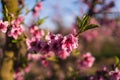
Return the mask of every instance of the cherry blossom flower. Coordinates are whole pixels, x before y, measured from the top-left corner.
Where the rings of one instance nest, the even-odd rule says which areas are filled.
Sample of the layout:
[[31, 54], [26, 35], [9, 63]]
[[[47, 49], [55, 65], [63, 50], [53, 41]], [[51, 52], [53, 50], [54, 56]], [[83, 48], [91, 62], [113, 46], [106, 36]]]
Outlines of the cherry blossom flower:
[[65, 51], [71, 52], [72, 50], [77, 48], [78, 44], [78, 38], [73, 36], [71, 33], [70, 35], [68, 35], [63, 38], [62, 45], [62, 49], [67, 50]]
[[37, 38], [31, 37], [33, 38], [29, 39], [27, 37], [26, 42], [28, 49], [28, 51], [32, 51], [37, 52], [41, 49], [41, 44], [39, 43], [41, 43]]
[[8, 36], [15, 38], [13, 39], [18, 39], [18, 36], [22, 34], [24, 30], [22, 25], [13, 25], [15, 24], [11, 25], [11, 29], [10, 31], [9, 29]]
[[6, 21], [2, 22], [4, 21], [0, 20], [0, 31], [3, 31], [1, 32], [6, 33], [8, 24], [8, 22]]
[[58, 57], [62, 59], [66, 59], [70, 54], [69, 52], [63, 50], [61, 51], [60, 51], [57, 53]]
[[30, 65], [29, 65], [25, 67], [24, 70], [25, 73], [29, 73], [30, 71]]
[[33, 36], [39, 39], [39, 38], [43, 37], [45, 33], [44, 32], [43, 30], [38, 28], [38, 26], [32, 26], [29, 28], [31, 35], [32, 33], [32, 37]]
[[57, 35], [50, 33], [52, 32], [48, 32], [48, 33], [45, 37], [46, 40], [49, 41], [54, 40], [56, 36]]
[[14, 73], [14, 79], [17, 80], [24, 80], [24, 73], [25, 75], [24, 71], [21, 71]]
[[80, 62], [80, 67], [83, 68], [88, 68], [92, 67], [93, 63], [94, 63], [95, 59], [91, 54], [91, 53], [88, 52], [88, 53], [82, 55], [82, 60]]
[[110, 71], [109, 74], [111, 79], [109, 80], [120, 80], [120, 71], [117, 67], [114, 71]]
[[13, 20], [12, 23], [20, 24], [24, 21], [24, 17], [22, 16], [18, 16], [17, 19]]
[[12, 21], [10, 25], [10, 30], [9, 28], [8, 35], [9, 37], [13, 37], [14, 39], [18, 39], [18, 36], [22, 34], [24, 32], [24, 28], [22, 24], [20, 23], [23, 21], [23, 17], [18, 17], [18, 18]]
[[33, 15], [36, 16], [37, 16], [39, 12], [42, 8], [42, 2], [41, 2], [37, 3], [38, 4], [34, 7], [33, 11]]

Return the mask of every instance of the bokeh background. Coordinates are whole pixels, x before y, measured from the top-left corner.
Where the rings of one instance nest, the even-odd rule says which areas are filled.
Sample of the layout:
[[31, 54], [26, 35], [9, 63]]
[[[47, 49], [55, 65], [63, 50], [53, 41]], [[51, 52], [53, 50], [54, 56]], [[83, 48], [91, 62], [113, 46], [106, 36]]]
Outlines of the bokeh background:
[[[33, 80], [33, 78], [35, 78], [39, 80], [44, 80], [42, 79], [49, 80], [63, 80], [67, 75], [68, 80], [72, 77], [70, 73], [76, 71], [74, 70], [78, 70], [77, 63], [81, 57], [79, 55], [87, 52], [91, 52], [94, 57], [96, 58], [95, 63], [92, 68], [88, 69], [84, 71], [84, 74], [78, 74], [81, 75], [87, 75], [86, 72], [92, 74], [100, 67], [103, 65], [110, 65], [114, 63], [114, 57], [116, 56], [120, 57], [120, 0], [98, 0], [103, 3], [96, 5], [95, 9], [94, 7], [94, 12], [91, 17], [90, 23], [93, 23], [99, 25], [99, 27], [94, 29], [83, 32], [79, 37], [79, 45], [78, 49], [73, 52], [76, 54], [74, 54], [64, 61], [65, 60], [60, 60], [59, 62], [55, 63], [51, 62], [49, 67], [47, 67], [47, 68], [41, 65], [39, 61], [37, 62], [32, 63], [33, 67], [30, 74], [26, 76], [29, 77], [29, 80]], [[42, 5], [42, 10], [40, 10], [39, 16], [36, 18], [33, 17], [32, 12], [30, 12], [25, 16], [25, 20], [24, 25], [27, 27], [29, 27], [31, 23], [31, 21], [35, 21], [39, 18], [38, 17], [41, 19], [45, 17], [47, 17], [42, 25], [40, 25], [40, 28], [47, 30], [49, 30], [54, 33], [59, 33], [66, 34], [70, 33], [70, 32], [76, 21], [76, 17], [79, 16], [81, 19], [83, 15], [87, 14], [90, 9], [89, 4], [88, 4], [85, 2], [83, 2], [88, 0], [43, 0]], [[31, 10], [36, 5], [36, 1], [38, 0], [24, 0], [25, 2], [24, 1], [25, 6], [20, 15], [24, 15], [26, 11], [26, 9]], [[0, 35], [0, 47], [2, 48], [4, 44], [4, 37], [1, 37]], [[2, 5], [1, 3], [0, 5], [0, 16], [1, 20], [3, 18]], [[90, 0], [89, 0], [87, 1], [92, 1]], [[77, 80], [82, 80], [80, 79], [79, 79]]]

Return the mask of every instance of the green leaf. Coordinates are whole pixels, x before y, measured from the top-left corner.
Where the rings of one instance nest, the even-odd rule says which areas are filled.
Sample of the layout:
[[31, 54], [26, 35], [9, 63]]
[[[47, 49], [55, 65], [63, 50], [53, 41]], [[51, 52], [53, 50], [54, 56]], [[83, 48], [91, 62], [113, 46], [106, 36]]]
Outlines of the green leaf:
[[18, 40], [12, 40], [12, 43], [18, 43]]
[[120, 62], [119, 58], [116, 56], [115, 57], [115, 63], [117, 66]]
[[115, 57], [115, 64], [118, 69], [120, 69], [120, 60], [116, 55]]
[[77, 23], [78, 27], [81, 27], [81, 22], [82, 22], [78, 16], [77, 17]]
[[80, 27], [81, 32], [85, 31], [86, 26], [89, 24], [90, 18], [88, 15], [84, 15], [86, 16], [83, 16], [81, 23], [81, 29]]
[[71, 73], [73, 70], [74, 69], [70, 66], [68, 66], [68, 69]]
[[82, 20], [81, 21], [79, 17], [77, 17], [77, 25], [79, 26], [79, 30], [77, 36], [82, 32], [90, 29], [98, 27], [98, 25], [94, 24], [89, 24], [90, 20], [90, 16], [87, 15], [83, 16]]
[[47, 60], [51, 61], [58, 62], [57, 58], [55, 57], [49, 57], [51, 58], [47, 58]]
[[48, 17], [44, 17], [46, 18], [38, 19], [37, 26], [38, 24], [38, 26], [44, 23], [45, 21]]
[[87, 25], [88, 25], [90, 18], [90, 17], [86, 15], [84, 16], [83, 17], [81, 24], [81, 25], [83, 28]]
[[120, 62], [117, 67], [118, 67], [119, 70], [120, 68]]
[[98, 27], [98, 25], [94, 24], [91, 24], [87, 25], [83, 31], [85, 31], [91, 29]]
[[18, 43], [23, 40], [19, 38], [20, 39], [16, 39], [12, 40], [12, 43]]
[[7, 22], [10, 22], [10, 19], [8, 10], [5, 4], [4, 6], [4, 10], [6, 10], [4, 12], [5, 16], [4, 14], [5, 18], [9, 21]]
[[24, 14], [28, 14], [31, 10], [30, 10], [27, 8], [25, 9], [26, 13]]
[[8, 10], [6, 6], [4, 6], [5, 10], [5, 16], [8, 17]]

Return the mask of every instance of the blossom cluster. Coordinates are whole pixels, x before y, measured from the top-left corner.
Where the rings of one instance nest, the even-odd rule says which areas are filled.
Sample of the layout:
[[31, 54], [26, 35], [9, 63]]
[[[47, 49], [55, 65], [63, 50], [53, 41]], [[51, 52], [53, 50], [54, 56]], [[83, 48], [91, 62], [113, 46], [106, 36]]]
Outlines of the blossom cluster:
[[23, 22], [23, 18], [24, 17], [20, 16], [18, 18], [12, 21], [11, 21], [10, 25], [8, 21], [4, 21], [0, 20], [0, 31], [4, 32], [2, 33], [7, 33], [9, 37], [13, 37], [14, 39], [18, 39], [18, 36], [22, 34], [24, 30], [23, 25], [21, 23]]
[[92, 76], [89, 77], [88, 80], [120, 80], [120, 71], [117, 67], [113, 70], [108, 70], [106, 66], [105, 66], [100, 70], [96, 71], [96, 74]]
[[22, 34], [24, 30], [23, 25], [21, 23], [23, 22], [23, 18], [24, 17], [20, 16], [19, 17], [11, 22], [9, 31], [8, 32], [8, 36], [15, 38], [13, 39], [18, 39], [18, 36]]
[[[41, 62], [44, 66], [48, 66], [48, 62], [47, 58], [48, 58], [55, 55], [60, 58], [62, 59], [66, 59], [70, 54], [72, 51], [78, 47], [78, 38], [76, 36], [77, 32], [76, 34], [75, 28], [74, 30], [73, 28], [74, 32], [64, 36], [61, 34], [54, 34], [50, 32], [46, 32], [38, 27], [39, 26], [33, 25], [29, 28], [30, 35], [29, 39], [27, 36], [26, 41], [27, 47], [29, 52], [27, 56], [28, 56], [27, 59], [29, 60], [33, 60], [38, 61], [36, 60], [41, 60]], [[24, 31], [23, 25], [21, 23], [23, 22], [23, 18], [24, 17], [20, 16], [19, 17], [9, 23], [8, 21], [4, 21], [0, 20], [0, 31], [4, 33], [7, 33], [9, 37], [13, 37], [14, 39], [18, 39], [18, 38]], [[105, 67], [101, 68], [103, 69], [97, 71], [96, 74], [89, 77], [88, 80], [120, 80], [120, 70], [117, 68], [116, 68], [113, 70], [109, 70]], [[88, 52], [88, 53], [82, 55], [81, 61], [79, 63], [79, 67], [83, 69], [89, 68], [92, 67], [93, 63], [94, 63], [95, 59], [91, 54], [91, 53]], [[23, 71], [19, 71], [15, 73], [14, 78], [17, 80], [24, 80], [24, 75], [29, 72], [29, 67], [26, 67]], [[87, 39], [85, 40], [90, 41], [97, 36], [98, 36], [98, 32], [96, 31], [92, 31], [94, 32], [89, 33], [89, 36], [87, 33], [82, 35]], [[32, 52], [37, 53], [42, 53], [40, 54], [31, 54]]]
[[[32, 26], [31, 28], [30, 26], [30, 32], [32, 36], [31, 40], [30, 38], [28, 38], [26, 39], [27, 47], [28, 45], [28, 49], [31, 53], [31, 51], [34, 52], [38, 53], [39, 52], [45, 53], [54, 52], [56, 56], [57, 55], [59, 58], [64, 59], [65, 59], [69, 56], [73, 49], [76, 49], [78, 46], [78, 38], [73, 35], [74, 34], [69, 34], [65, 36], [64, 36], [61, 34], [53, 34], [50, 32], [49, 31], [47, 35], [44, 35], [44, 31], [40, 29], [36, 26]], [[44, 39], [42, 38], [45, 37]]]

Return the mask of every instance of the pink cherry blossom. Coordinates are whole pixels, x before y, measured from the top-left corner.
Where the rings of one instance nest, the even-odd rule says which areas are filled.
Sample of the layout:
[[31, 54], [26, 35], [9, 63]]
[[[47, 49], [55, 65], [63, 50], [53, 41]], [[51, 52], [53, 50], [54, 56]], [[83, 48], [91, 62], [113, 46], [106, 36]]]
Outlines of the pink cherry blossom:
[[92, 67], [93, 63], [94, 63], [95, 59], [91, 54], [91, 53], [88, 52], [88, 53], [82, 55], [82, 60], [80, 62], [80, 67], [83, 68], [87, 68]]
[[28, 29], [30, 29], [30, 32], [32, 35], [33, 36], [39, 39], [39, 38], [43, 37], [45, 33], [44, 32], [43, 30], [38, 28], [38, 26], [33, 26], [35, 25], [32, 26]]
[[49, 65], [47, 58], [51, 56], [48, 56], [49, 52], [48, 54], [44, 54], [40, 56], [41, 63], [44, 67], [48, 67]]
[[24, 68], [24, 72], [27, 73], [31, 72], [30, 71], [30, 66], [28, 66]]
[[62, 59], [66, 59], [70, 54], [69, 52], [65, 51], [61, 50], [63, 51], [60, 51], [57, 53], [58, 57]]
[[49, 43], [45, 42], [43, 42], [41, 43], [42, 51], [42, 52], [47, 53], [50, 51], [50, 47]]
[[27, 37], [26, 42], [28, 49], [28, 51], [32, 52], [30, 51], [34, 52], [32, 51], [36, 52], [36, 53], [41, 51], [42, 52], [46, 52], [44, 53], [48, 52], [47, 53], [50, 51], [50, 47], [49, 43], [42, 40], [37, 39], [36, 37], [31, 37], [33, 38], [29, 39]]
[[11, 37], [15, 38], [13, 39], [18, 39], [19, 36], [24, 32], [24, 28], [22, 24], [20, 23], [23, 21], [23, 17], [19, 16], [17, 19], [13, 20], [10, 24], [10, 28], [8, 32], [8, 36]]
[[33, 37], [30, 39], [27, 38], [26, 41], [27, 46], [29, 51], [33, 51], [38, 52], [40, 50], [41, 46], [40, 42], [37, 38]]
[[42, 2], [41, 2], [37, 3], [38, 4], [34, 7], [33, 11], [33, 15], [36, 16], [37, 16], [39, 12], [42, 8]]
[[75, 24], [72, 28], [72, 33], [75, 37], [78, 33], [77, 30], [77, 26]]
[[45, 39], [49, 41], [54, 40], [56, 35], [51, 33], [52, 32], [48, 32], [48, 33], [45, 37]]
[[56, 52], [57, 53], [60, 49], [61, 51], [61, 43], [60, 42], [56, 40], [52, 40], [52, 42], [50, 44], [50, 50]]
[[110, 71], [109, 74], [111, 78], [110, 80], [120, 80], [120, 70], [116, 68], [114, 71]]
[[58, 34], [54, 36], [54, 39], [51, 39], [49, 42], [50, 46], [50, 50], [56, 53], [61, 50], [63, 49], [61, 48], [62, 44], [63, 36], [59, 34]]
[[48, 61], [46, 60], [42, 60], [41, 62], [43, 66], [47, 67], [48, 65]]
[[8, 24], [8, 22], [6, 21], [2, 22], [4, 21], [0, 20], [0, 31], [3, 31], [1, 32], [6, 33]]
[[[55, 34], [57, 35], [50, 33], [47, 34], [45, 39], [47, 40], [45, 41], [43, 41], [43, 40], [39, 38], [39, 39], [35, 37], [33, 37], [30, 39], [26, 39], [26, 41], [28, 48], [29, 51], [41, 52], [46, 53], [53, 52], [59, 57], [63, 59], [66, 59], [70, 54], [72, 50], [77, 48], [78, 44], [78, 38], [76, 38], [73, 34], [67, 35], [63, 37], [61, 34]], [[37, 27], [33, 27], [30, 29], [31, 33], [34, 33], [34, 30], [38, 30], [38, 29]]]
[[24, 71], [22, 71], [14, 73], [14, 79], [17, 80], [24, 80], [24, 73], [25, 75]]
[[24, 17], [22, 16], [18, 16], [17, 19], [14, 20], [13, 23], [15, 22], [16, 24], [20, 24], [24, 21]]
[[71, 52], [72, 50], [77, 48], [78, 44], [78, 38], [74, 36], [71, 34], [69, 35], [68, 35], [63, 38], [62, 45], [62, 49], [67, 50], [65, 51]]
[[17, 39], [19, 35], [21, 35], [22, 34], [24, 30], [22, 25], [20, 25], [12, 24], [11, 26], [11, 30], [9, 30], [8, 35], [9, 36], [15, 38], [13, 39]]

